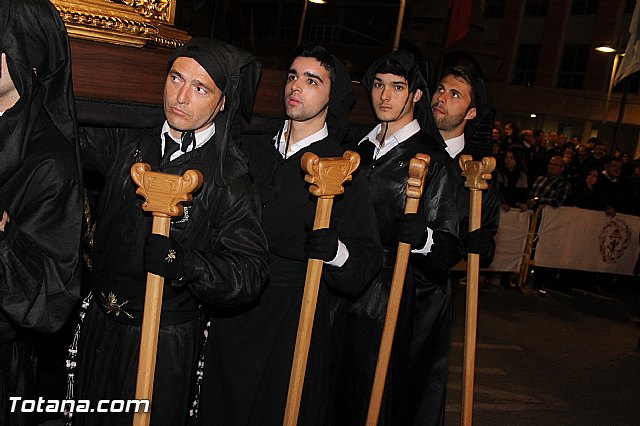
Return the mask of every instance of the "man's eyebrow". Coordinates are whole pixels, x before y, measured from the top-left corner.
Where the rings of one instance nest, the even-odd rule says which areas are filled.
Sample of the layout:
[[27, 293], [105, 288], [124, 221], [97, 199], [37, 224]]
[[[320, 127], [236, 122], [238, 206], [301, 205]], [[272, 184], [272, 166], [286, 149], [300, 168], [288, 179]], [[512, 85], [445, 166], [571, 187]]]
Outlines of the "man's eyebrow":
[[[406, 81], [392, 81], [391, 83], [394, 85], [401, 85], [406, 86], [408, 85]], [[383, 81], [382, 79], [378, 77], [374, 77], [374, 81], [383, 83]]]
[[198, 79], [196, 79], [192, 82], [197, 86], [201, 86], [204, 87], [207, 91], [211, 92], [215, 91], [214, 90], [211, 86], [204, 82]]
[[317, 75], [311, 72], [307, 71], [303, 73], [305, 74], [304, 75], [308, 77], [314, 78], [318, 80], [322, 83], [324, 83], [323, 79]]

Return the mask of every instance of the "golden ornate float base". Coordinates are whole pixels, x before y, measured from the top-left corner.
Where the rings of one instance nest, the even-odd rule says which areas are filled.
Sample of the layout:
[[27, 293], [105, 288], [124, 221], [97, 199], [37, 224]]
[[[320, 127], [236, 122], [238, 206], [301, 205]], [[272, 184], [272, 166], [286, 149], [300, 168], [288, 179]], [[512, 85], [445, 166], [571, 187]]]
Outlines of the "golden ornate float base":
[[59, 11], [71, 37], [101, 42], [140, 47], [147, 45], [153, 45], [173, 48], [183, 45], [190, 38], [186, 32], [173, 28], [175, 9], [177, 0], [51, 0]]

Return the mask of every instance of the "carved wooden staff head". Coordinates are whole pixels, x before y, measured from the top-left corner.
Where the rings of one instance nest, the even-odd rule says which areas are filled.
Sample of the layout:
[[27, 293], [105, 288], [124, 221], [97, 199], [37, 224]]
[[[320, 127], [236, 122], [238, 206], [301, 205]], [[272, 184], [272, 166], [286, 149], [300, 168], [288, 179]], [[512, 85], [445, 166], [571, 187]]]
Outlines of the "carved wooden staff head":
[[407, 198], [418, 199], [422, 196], [425, 178], [430, 164], [430, 156], [419, 152], [415, 157], [410, 160], [409, 169], [409, 177], [407, 182], [406, 195]]
[[131, 176], [138, 186], [136, 193], [143, 196], [146, 201], [142, 206], [143, 210], [152, 212], [154, 215], [181, 216], [184, 210], [182, 204], [184, 202], [188, 202], [192, 200], [192, 193], [202, 185], [203, 177], [199, 171], [195, 170], [188, 170], [182, 176], [150, 171], [151, 167], [145, 163], [135, 163], [131, 168]]
[[360, 163], [360, 156], [356, 153], [352, 151], [346, 151], [343, 155], [343, 157], [321, 158], [315, 154], [310, 152], [305, 153], [301, 159], [301, 167], [306, 172], [305, 181], [311, 184], [309, 191], [314, 195], [321, 197], [331, 197], [344, 193], [343, 183], [352, 179], [352, 174], [358, 167]]
[[496, 163], [495, 158], [491, 157], [485, 157], [480, 161], [474, 161], [470, 155], [462, 155], [459, 160], [460, 167], [463, 171], [462, 175], [466, 178], [465, 187], [477, 190], [486, 190], [488, 187], [487, 180], [491, 179], [491, 172], [495, 169]]

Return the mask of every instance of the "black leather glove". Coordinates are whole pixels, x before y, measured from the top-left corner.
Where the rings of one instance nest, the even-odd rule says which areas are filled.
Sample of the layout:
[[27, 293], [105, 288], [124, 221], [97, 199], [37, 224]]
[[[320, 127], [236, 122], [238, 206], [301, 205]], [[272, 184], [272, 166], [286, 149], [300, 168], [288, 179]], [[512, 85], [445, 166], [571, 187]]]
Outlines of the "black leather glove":
[[144, 266], [147, 271], [163, 277], [166, 279], [179, 279], [183, 277], [184, 269], [185, 251], [174, 239], [157, 234], [150, 234], [145, 238], [144, 257]]
[[423, 248], [427, 240], [426, 217], [421, 214], [402, 214], [396, 222], [396, 237], [399, 242], [410, 244], [413, 249], [419, 249]]
[[463, 236], [463, 241], [464, 249], [465, 253], [472, 253], [482, 255], [488, 253], [491, 248], [493, 238], [490, 232], [489, 232], [483, 228], [478, 229], [467, 233]]
[[304, 251], [307, 258], [319, 259], [325, 261], [331, 261], [336, 257], [338, 249], [338, 234], [333, 228], [324, 228], [309, 232], [306, 237]]

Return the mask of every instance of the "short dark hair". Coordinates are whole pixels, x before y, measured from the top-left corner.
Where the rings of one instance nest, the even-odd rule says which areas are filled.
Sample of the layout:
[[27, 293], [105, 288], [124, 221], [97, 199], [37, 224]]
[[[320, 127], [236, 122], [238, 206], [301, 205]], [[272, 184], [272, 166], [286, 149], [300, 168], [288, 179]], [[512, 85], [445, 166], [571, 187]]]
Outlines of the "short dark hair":
[[294, 53], [293, 58], [294, 59], [298, 57], [303, 57], [316, 59], [329, 73], [331, 82], [334, 83], [336, 74], [336, 67], [334, 58], [332, 54], [324, 47], [319, 45], [313, 46], [307, 46], [298, 48]]
[[408, 72], [398, 61], [391, 59], [386, 59], [379, 64], [376, 68], [374, 74], [390, 74], [400, 76], [407, 80], [408, 80]]
[[478, 89], [480, 76], [476, 72], [469, 68], [464, 67], [458, 65], [447, 68], [442, 75], [442, 79], [446, 76], [451, 75], [466, 82], [471, 88], [471, 99], [469, 109], [476, 107], [476, 100], [478, 95], [477, 91]]

